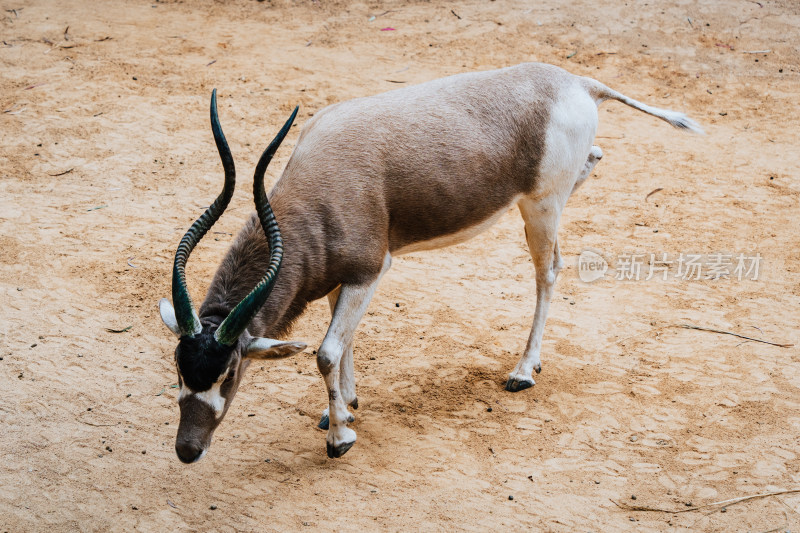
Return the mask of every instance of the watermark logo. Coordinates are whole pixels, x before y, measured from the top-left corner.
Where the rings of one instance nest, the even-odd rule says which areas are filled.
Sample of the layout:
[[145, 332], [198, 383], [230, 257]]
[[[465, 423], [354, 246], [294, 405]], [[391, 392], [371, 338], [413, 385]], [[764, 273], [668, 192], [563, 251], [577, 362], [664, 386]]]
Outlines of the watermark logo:
[[671, 279], [678, 279], [686, 281], [707, 280], [758, 280], [762, 257], [759, 253], [714, 253], [706, 254], [684, 253], [623, 253], [613, 257], [610, 265], [599, 252], [586, 249], [578, 257], [578, 275], [581, 281], [588, 283], [604, 278], [607, 274], [616, 281], [649, 281], [655, 278], [664, 281]]
[[609, 266], [603, 256], [591, 250], [584, 250], [580, 255], [578, 259], [578, 273], [579, 277], [583, 282], [590, 283], [599, 279], [603, 278], [608, 270]]

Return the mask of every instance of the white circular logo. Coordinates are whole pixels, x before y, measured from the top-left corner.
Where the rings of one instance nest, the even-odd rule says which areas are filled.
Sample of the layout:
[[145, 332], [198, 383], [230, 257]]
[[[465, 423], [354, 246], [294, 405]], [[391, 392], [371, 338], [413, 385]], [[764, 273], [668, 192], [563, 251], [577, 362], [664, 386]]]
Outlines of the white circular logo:
[[608, 269], [608, 264], [600, 254], [590, 250], [584, 250], [580, 255], [578, 259], [578, 276], [583, 282], [590, 283], [598, 279], [603, 278]]

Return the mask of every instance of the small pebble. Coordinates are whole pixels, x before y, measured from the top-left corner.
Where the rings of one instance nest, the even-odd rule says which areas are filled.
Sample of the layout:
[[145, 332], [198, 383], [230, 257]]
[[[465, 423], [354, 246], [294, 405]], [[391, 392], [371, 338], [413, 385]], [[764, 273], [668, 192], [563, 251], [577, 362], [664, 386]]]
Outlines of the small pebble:
[[632, 495], [631, 498], [633, 500], [637, 500], [637, 499], [636, 495]]
[[600, 484], [600, 481], [596, 480], [593, 482], [598, 485]]
[[210, 505], [209, 509], [212, 510], [216, 510], [217, 508], [217, 506], [215, 505]]
[[146, 450], [142, 450], [142, 452], [141, 452], [143, 455], [146, 454]]
[[138, 510], [138, 507], [136, 506], [132, 506], [132, 510]]
[[112, 452], [113, 451], [111, 447], [110, 446], [106, 446], [106, 448], [105, 448], [108, 452]]
[[487, 410], [487, 412], [491, 412], [493, 411], [492, 407], [488, 407]]
[[638, 440], [638, 436], [634, 435], [633, 434], [630, 438], [631, 443], [632, 442], [636, 442]]
[[727, 512], [727, 508], [723, 507], [720, 511], [721, 513], [725, 513]]
[[513, 495], [509, 495], [508, 498], [509, 501], [514, 500], [514, 496]]
[[692, 502], [686, 502], [685, 505], [687, 507], [691, 507], [693, 506]]
[[396, 303], [395, 306], [399, 308], [400, 307], [400, 303]]

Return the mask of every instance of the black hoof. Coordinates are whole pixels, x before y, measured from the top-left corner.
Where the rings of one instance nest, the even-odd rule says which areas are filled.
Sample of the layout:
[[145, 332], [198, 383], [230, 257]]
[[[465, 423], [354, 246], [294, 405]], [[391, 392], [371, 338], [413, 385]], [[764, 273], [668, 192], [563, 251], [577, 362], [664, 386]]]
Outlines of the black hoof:
[[535, 372], [538, 374], [541, 373], [542, 367], [541, 369], [541, 365], [537, 365], [535, 368]]
[[517, 392], [532, 387], [535, 383], [531, 380], [521, 380], [513, 378], [509, 378], [506, 383], [505, 390], [512, 392]]
[[349, 423], [353, 423], [355, 419], [353, 415], [352, 414], [348, 416], [347, 421]]
[[351, 403], [350, 401], [350, 406], [354, 409], [358, 409], [358, 400], [356, 397]]
[[318, 424], [318, 428], [325, 430], [329, 430], [329, 417], [327, 414], [323, 414], [319, 423]]
[[337, 446], [334, 446], [327, 442], [326, 441], [327, 454], [329, 458], [338, 458], [344, 455], [355, 443], [355, 441], [347, 443], [343, 443]]

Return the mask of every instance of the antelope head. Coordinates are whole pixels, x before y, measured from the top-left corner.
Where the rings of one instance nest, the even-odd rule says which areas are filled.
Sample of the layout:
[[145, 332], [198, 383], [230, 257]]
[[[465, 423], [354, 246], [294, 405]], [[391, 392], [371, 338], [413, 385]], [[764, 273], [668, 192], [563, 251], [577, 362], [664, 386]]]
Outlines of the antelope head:
[[297, 107], [258, 161], [254, 179], [254, 194], [257, 213], [269, 244], [270, 256], [266, 271], [261, 280], [242, 301], [237, 304], [223, 320], [201, 320], [195, 310], [186, 285], [185, 264], [194, 247], [220, 217], [230, 202], [235, 188], [235, 169], [233, 159], [219, 122], [215, 89], [212, 93], [210, 113], [212, 130], [224, 169], [225, 179], [223, 191], [181, 239], [175, 255], [172, 280], [172, 306], [166, 298], [158, 302], [162, 320], [179, 339], [175, 354], [175, 363], [178, 374], [180, 419], [176, 440], [176, 453], [182, 462], [191, 463], [201, 459], [208, 450], [213, 433], [224, 417], [238, 388], [245, 369], [252, 359], [275, 359], [287, 357], [302, 351], [307, 345], [297, 342], [285, 342], [252, 336], [246, 329], [267, 299], [274, 285], [281, 263], [283, 248], [280, 230], [264, 189], [264, 176], [268, 165], [290, 128], [297, 113]]

